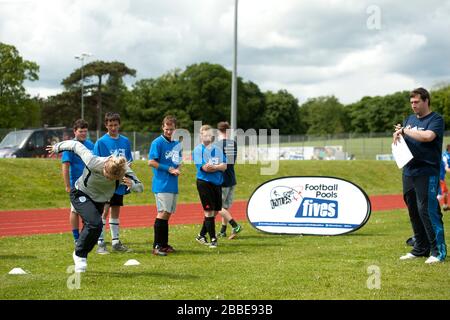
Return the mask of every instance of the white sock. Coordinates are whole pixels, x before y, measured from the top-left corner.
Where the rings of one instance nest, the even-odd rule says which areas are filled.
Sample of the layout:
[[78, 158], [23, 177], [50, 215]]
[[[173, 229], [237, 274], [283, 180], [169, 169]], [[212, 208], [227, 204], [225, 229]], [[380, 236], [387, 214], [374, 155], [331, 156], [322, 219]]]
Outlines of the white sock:
[[102, 231], [100, 235], [98, 240], [98, 244], [102, 243], [103, 241], [104, 243], [104, 235], [106, 227], [106, 219], [103, 219], [102, 217], [103, 228], [102, 226]]
[[110, 217], [109, 221], [110, 229], [111, 230], [112, 244], [114, 245], [119, 242], [119, 219], [111, 219]]

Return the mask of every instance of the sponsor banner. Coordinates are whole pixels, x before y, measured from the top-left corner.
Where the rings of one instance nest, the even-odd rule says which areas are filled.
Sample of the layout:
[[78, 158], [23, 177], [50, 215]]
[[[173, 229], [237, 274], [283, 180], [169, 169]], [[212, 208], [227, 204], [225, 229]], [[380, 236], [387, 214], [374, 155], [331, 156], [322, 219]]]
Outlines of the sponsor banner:
[[247, 217], [250, 223], [257, 229], [268, 233], [287, 234], [332, 235], [345, 234], [359, 229], [368, 221], [371, 211], [370, 201], [366, 193], [359, 187], [353, 183], [339, 178], [331, 177], [308, 177], [296, 176], [294, 177], [283, 177], [268, 181], [259, 186], [252, 195], [247, 206]]

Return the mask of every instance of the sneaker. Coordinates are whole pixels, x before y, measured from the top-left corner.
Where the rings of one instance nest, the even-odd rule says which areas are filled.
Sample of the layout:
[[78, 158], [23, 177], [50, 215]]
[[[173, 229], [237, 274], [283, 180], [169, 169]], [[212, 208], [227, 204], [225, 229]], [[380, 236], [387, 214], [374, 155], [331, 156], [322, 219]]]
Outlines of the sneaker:
[[412, 254], [413, 253], [408, 253], [405, 255], [400, 257], [400, 260], [408, 260], [418, 258], [420, 257]]
[[163, 249], [158, 245], [157, 245], [153, 248], [152, 253], [153, 255], [160, 256], [167, 256], [167, 253], [161, 250]]
[[162, 247], [161, 246], [160, 251], [167, 253], [173, 253], [177, 251], [170, 245], [166, 245], [168, 246]]
[[227, 236], [226, 232], [219, 232], [217, 235], [218, 238], [223, 238], [227, 237]]
[[98, 245], [96, 252], [97, 254], [106, 255], [104, 254], [109, 254], [109, 252], [107, 250], [106, 243], [102, 241], [103, 242], [99, 242]]
[[118, 242], [112, 245], [112, 251], [119, 252], [127, 252], [131, 251], [128, 247], [124, 245], [119, 241]]
[[87, 258], [78, 257], [74, 250], [73, 255], [73, 260], [75, 264], [75, 272], [79, 273], [84, 272], [86, 271], [87, 267]]
[[205, 236], [201, 236], [200, 233], [196, 238], [195, 240], [201, 244], [206, 245], [208, 245], [208, 242]]
[[217, 248], [218, 244], [218, 243], [216, 238], [212, 238], [211, 241], [210, 246], [209, 244], [209, 248]]
[[238, 224], [235, 228], [233, 228], [232, 232], [228, 239], [232, 240], [233, 239], [236, 237], [239, 232], [241, 232], [242, 228], [241, 225]]
[[426, 264], [430, 264], [442, 262], [440, 259], [434, 256], [430, 256], [425, 262]]

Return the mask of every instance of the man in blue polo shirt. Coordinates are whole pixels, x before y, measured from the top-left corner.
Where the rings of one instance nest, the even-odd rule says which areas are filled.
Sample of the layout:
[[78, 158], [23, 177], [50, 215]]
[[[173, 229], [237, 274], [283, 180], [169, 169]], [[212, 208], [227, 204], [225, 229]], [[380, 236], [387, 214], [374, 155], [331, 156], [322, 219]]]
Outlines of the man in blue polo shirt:
[[[72, 188], [73, 190], [75, 181], [82, 175], [85, 165], [79, 156], [72, 152], [64, 151], [61, 158], [62, 166], [62, 173], [65, 185], [65, 190], [69, 194]], [[74, 140], [78, 141], [90, 150], [93, 150], [94, 145], [91, 141], [87, 140], [88, 130], [88, 123], [82, 119], [78, 119], [73, 123]], [[71, 203], [71, 208], [69, 220], [72, 228], [72, 232], [75, 242], [79, 239], [79, 216], [75, 209]]]
[[441, 262], [446, 258], [446, 247], [442, 215], [437, 197], [439, 188], [439, 178], [444, 130], [444, 121], [441, 115], [431, 111], [430, 106], [430, 96], [427, 90], [419, 88], [410, 92], [410, 101], [414, 114], [409, 116], [402, 125], [397, 125], [393, 136], [394, 144], [398, 141], [400, 135], [403, 136], [414, 158], [403, 168], [403, 192], [404, 200], [407, 205], [415, 240], [413, 250], [399, 259], [406, 260], [422, 257], [428, 257], [425, 263], [429, 264]]
[[182, 150], [180, 142], [172, 140], [172, 136], [176, 128], [177, 119], [172, 116], [166, 116], [162, 122], [162, 127], [163, 133], [151, 143], [148, 165], [152, 168], [153, 173], [152, 186], [152, 191], [155, 195], [157, 210], [157, 215], [154, 224], [154, 231], [153, 254], [159, 256], [165, 256], [169, 253], [175, 252], [175, 250], [168, 242], [169, 228], [168, 223], [171, 215], [175, 212], [178, 193], [178, 177], [181, 173], [180, 169], [182, 160]]
[[[131, 152], [131, 146], [129, 140], [124, 136], [119, 134], [120, 125], [121, 121], [118, 113], [109, 112], [105, 114], [105, 126], [108, 132], [99, 139], [95, 144], [93, 154], [102, 157], [108, 157], [112, 155], [126, 157], [130, 167], [133, 160]], [[110, 201], [105, 204], [105, 206], [102, 218], [103, 222], [103, 230], [98, 240], [97, 254], [106, 254], [108, 253], [104, 239], [106, 220], [108, 216], [109, 210], [111, 207], [111, 215], [109, 219], [112, 241], [112, 247], [113, 251], [121, 252], [125, 252], [129, 250], [126, 246], [122, 244], [119, 238], [119, 221], [120, 209], [123, 204], [123, 197], [126, 193], [126, 186], [122, 185], [119, 185]]]

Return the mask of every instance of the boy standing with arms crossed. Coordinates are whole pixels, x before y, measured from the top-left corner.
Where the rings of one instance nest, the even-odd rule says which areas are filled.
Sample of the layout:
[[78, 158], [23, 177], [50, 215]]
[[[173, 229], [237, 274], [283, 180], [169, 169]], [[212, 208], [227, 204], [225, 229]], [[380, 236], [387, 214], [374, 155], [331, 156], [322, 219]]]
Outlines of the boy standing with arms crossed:
[[152, 255], [165, 256], [169, 253], [175, 252], [174, 248], [168, 244], [168, 239], [169, 229], [168, 222], [171, 215], [175, 212], [178, 193], [178, 176], [181, 174], [180, 169], [182, 158], [182, 150], [180, 142], [172, 140], [173, 133], [176, 129], [176, 118], [172, 116], [166, 116], [162, 122], [162, 127], [163, 133], [151, 143], [148, 165], [152, 168], [153, 173], [152, 186], [152, 191], [155, 195], [157, 210], [157, 214], [154, 225], [154, 238]]
[[202, 228], [196, 239], [199, 243], [207, 245], [206, 233], [209, 234], [211, 243], [209, 245], [210, 248], [217, 248], [217, 240], [215, 230], [215, 217], [222, 208], [222, 194], [221, 185], [223, 181], [223, 172], [227, 167], [223, 153], [216, 145], [212, 144], [212, 140], [213, 136], [211, 127], [208, 125], [203, 125], [200, 129], [200, 135], [201, 143], [194, 149], [193, 158], [195, 164], [197, 168], [197, 188], [204, 212], [204, 220]]

